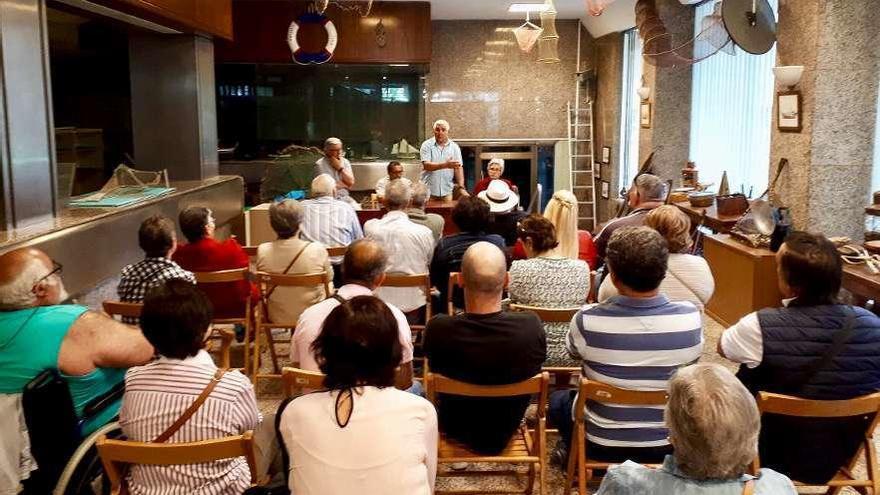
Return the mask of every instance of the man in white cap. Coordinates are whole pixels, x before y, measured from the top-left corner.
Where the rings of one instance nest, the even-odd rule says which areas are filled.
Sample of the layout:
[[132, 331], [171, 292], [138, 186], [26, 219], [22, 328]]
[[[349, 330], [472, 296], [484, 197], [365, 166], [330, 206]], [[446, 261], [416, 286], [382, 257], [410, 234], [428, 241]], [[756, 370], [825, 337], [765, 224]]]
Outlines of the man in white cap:
[[434, 137], [423, 142], [420, 151], [420, 155], [423, 166], [422, 180], [428, 187], [431, 199], [451, 201], [456, 187], [463, 195], [467, 195], [464, 185], [464, 176], [462, 166], [462, 158], [461, 151], [458, 145], [447, 136], [450, 128], [448, 121], [438, 119], [433, 126]]
[[489, 204], [490, 212], [489, 233], [497, 234], [503, 237], [507, 246], [515, 245], [517, 239], [516, 230], [517, 223], [525, 214], [519, 210], [519, 197], [504, 180], [497, 179], [491, 181], [486, 190], [479, 193], [477, 197]]

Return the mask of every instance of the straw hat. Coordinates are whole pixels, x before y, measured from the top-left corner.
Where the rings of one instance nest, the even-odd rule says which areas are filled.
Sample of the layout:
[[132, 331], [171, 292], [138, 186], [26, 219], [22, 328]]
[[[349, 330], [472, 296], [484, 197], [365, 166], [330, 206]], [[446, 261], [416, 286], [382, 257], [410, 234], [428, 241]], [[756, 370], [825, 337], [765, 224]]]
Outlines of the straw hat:
[[479, 193], [477, 197], [488, 203], [492, 213], [500, 213], [509, 211], [519, 205], [519, 196], [513, 192], [505, 181], [501, 180], [492, 180], [486, 190]]

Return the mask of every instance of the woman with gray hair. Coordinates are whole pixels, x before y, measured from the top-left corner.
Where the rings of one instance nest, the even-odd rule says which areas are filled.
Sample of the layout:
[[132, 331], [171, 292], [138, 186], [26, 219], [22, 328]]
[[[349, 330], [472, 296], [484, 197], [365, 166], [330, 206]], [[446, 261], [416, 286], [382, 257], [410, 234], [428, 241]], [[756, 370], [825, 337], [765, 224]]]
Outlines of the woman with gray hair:
[[669, 399], [664, 415], [674, 453], [666, 458], [660, 468], [652, 469], [630, 461], [610, 468], [596, 495], [665, 494], [688, 495], [797, 494], [791, 481], [786, 476], [769, 469], [761, 469], [757, 476], [745, 474], [758, 452], [758, 437], [760, 429], [760, 415], [753, 396], [731, 372], [717, 364], [697, 364], [680, 369], [669, 382]]
[[[294, 200], [287, 199], [271, 205], [269, 211], [269, 218], [271, 226], [278, 236], [277, 240], [261, 244], [257, 249], [256, 270], [270, 273], [293, 274], [308, 274], [324, 272], [326, 280], [332, 285], [333, 270], [330, 264], [327, 250], [323, 244], [303, 240], [299, 238], [300, 226], [303, 214], [303, 206]], [[306, 308], [324, 299], [323, 287], [277, 287], [272, 293], [268, 302], [268, 318], [274, 322], [296, 322], [299, 316]]]

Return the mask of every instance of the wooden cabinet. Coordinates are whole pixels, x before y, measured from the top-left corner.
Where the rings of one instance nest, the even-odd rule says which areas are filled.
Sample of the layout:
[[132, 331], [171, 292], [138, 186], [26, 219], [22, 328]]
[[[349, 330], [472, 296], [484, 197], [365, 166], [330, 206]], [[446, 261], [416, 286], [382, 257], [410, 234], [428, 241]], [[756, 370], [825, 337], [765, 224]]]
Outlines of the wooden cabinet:
[[734, 240], [724, 233], [704, 237], [703, 244], [704, 256], [710, 266], [715, 282], [715, 293], [705, 308], [708, 314], [725, 326], [730, 326], [747, 314], [766, 307], [781, 307], [781, 296], [778, 288], [775, 253], [766, 249], [752, 248]]
[[231, 40], [233, 35], [232, 20], [232, 0], [91, 0], [104, 6], [154, 22], [187, 32], [202, 32]]

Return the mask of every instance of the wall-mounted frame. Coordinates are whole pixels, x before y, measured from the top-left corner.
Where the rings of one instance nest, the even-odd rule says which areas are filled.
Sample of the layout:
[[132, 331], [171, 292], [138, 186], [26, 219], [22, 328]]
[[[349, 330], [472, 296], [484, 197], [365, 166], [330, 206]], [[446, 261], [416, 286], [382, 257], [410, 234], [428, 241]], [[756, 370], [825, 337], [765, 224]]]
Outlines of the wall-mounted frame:
[[643, 101], [640, 105], [640, 126], [643, 128], [651, 128], [652, 122], [652, 112], [651, 103], [647, 101]]
[[601, 163], [605, 164], [609, 164], [610, 163], [611, 155], [611, 148], [607, 146], [603, 146], [602, 149], [601, 159]]
[[777, 93], [777, 127], [780, 132], [801, 132], [802, 128], [802, 103], [800, 91], [787, 91]]
[[610, 195], [610, 183], [607, 181], [601, 181], [601, 195], [602, 199], [609, 199]]
[[595, 180], [596, 179], [597, 180], [601, 179], [602, 175], [602, 163], [598, 161], [594, 161], [594, 170], [593, 168]]

